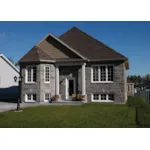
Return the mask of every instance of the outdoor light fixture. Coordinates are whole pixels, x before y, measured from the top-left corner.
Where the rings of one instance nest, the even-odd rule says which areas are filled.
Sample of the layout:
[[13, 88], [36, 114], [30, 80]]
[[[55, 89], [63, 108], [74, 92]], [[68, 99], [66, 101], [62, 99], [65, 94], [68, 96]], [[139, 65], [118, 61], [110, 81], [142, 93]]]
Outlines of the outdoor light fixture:
[[19, 93], [17, 104], [17, 107], [16, 112], [18, 112], [22, 111], [20, 107], [21, 97], [21, 90], [20, 86], [23, 80], [23, 77], [21, 76], [17, 77], [16, 75], [14, 78], [14, 81], [19, 83], [18, 89]]

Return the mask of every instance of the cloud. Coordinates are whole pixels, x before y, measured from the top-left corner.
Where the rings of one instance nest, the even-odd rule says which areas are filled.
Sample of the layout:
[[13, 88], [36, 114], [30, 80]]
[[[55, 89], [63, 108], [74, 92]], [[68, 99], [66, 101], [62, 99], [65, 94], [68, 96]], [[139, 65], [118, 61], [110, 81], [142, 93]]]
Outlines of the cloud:
[[0, 39], [5, 39], [6, 37], [6, 33], [5, 32], [1, 32], [0, 35]]

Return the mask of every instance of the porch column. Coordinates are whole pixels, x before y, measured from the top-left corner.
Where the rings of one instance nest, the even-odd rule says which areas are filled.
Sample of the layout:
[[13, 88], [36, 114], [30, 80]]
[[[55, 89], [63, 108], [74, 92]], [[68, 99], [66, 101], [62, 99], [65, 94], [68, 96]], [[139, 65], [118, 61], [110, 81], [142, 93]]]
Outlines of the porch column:
[[85, 62], [82, 66], [82, 95], [85, 95], [86, 98], [86, 88], [85, 75], [85, 67], [86, 63]]
[[59, 66], [56, 65], [56, 70], [55, 68], [56, 73], [55, 71], [56, 77], [56, 95], [59, 95]]

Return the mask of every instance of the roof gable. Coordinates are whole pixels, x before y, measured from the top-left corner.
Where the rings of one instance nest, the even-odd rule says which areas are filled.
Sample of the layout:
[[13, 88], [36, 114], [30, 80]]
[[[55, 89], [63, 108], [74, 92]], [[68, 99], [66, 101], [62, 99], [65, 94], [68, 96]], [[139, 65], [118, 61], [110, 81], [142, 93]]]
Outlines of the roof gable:
[[38, 43], [37, 46], [41, 48], [44, 52], [51, 56], [54, 60], [60, 59], [64, 59], [75, 58], [82, 59], [79, 55], [72, 51], [58, 40], [55, 38], [52, 37], [54, 36], [49, 35], [48, 36]]
[[19, 73], [19, 69], [8, 59], [2, 54], [0, 54], [0, 57], [5, 61], [18, 73]]
[[19, 63], [22, 62], [34, 62], [42, 60], [54, 60], [51, 58], [52, 57], [47, 54], [40, 48], [36, 46], [34, 46], [31, 50], [22, 57], [19, 61]]
[[66, 32], [58, 38], [62, 41], [65, 42], [65, 43], [73, 48], [82, 55], [87, 58], [91, 60], [94, 59], [110, 60], [115, 59], [126, 59], [127, 61], [127, 58], [121, 54], [117, 52], [111, 48], [107, 46], [101, 42], [92, 37], [86, 33], [82, 31], [75, 27], [73, 27], [73, 28]]

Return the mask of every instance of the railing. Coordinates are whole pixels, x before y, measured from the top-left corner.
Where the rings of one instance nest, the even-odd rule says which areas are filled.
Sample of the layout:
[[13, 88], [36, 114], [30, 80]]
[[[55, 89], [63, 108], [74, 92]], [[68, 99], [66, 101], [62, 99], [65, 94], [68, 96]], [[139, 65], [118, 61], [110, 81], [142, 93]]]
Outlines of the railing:
[[150, 91], [138, 91], [135, 95], [135, 96], [139, 96], [144, 98], [149, 104], [150, 102]]

